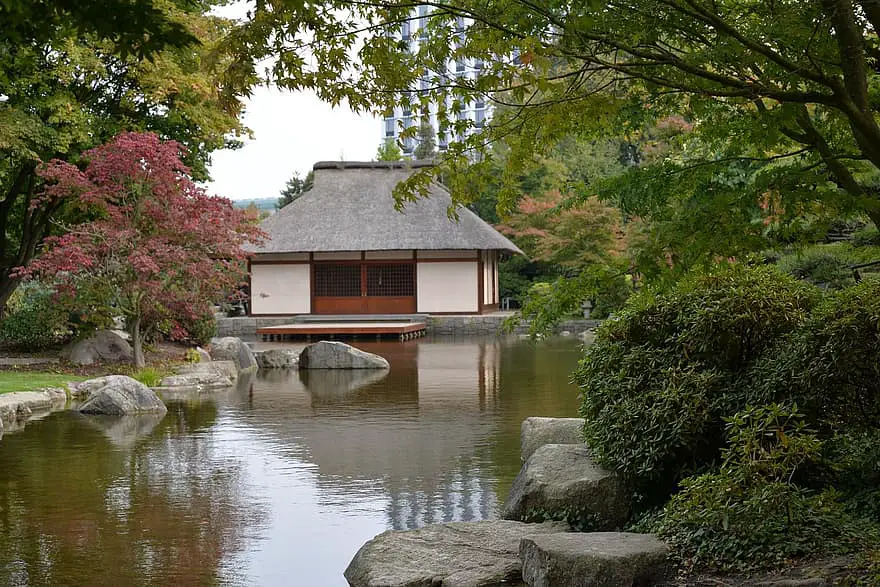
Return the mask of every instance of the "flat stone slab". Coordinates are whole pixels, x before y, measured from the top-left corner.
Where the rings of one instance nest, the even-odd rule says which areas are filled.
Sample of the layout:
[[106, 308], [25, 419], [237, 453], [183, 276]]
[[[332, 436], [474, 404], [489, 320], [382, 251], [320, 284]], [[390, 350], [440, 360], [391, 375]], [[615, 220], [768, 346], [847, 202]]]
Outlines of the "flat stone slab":
[[521, 429], [521, 459], [525, 461], [540, 447], [546, 444], [583, 444], [583, 428], [585, 422], [583, 418], [563, 418], [529, 417], [522, 422]]
[[344, 574], [351, 587], [481, 587], [521, 584], [520, 542], [523, 537], [568, 531], [568, 525], [560, 522], [532, 524], [500, 520], [476, 522], [460, 522], [430, 525], [411, 531], [387, 531], [367, 542], [354, 557]]
[[580, 519], [582, 527], [576, 529], [611, 530], [621, 527], [627, 521], [630, 511], [630, 498], [618, 476], [604, 469], [595, 463], [586, 444], [576, 444], [546, 444], [537, 449], [525, 463], [513, 483], [502, 513], [503, 519], [529, 521], [541, 521], [563, 515], [574, 525], [573, 518]]
[[159, 384], [161, 388], [213, 389], [233, 387], [238, 379], [239, 370], [236, 363], [232, 361], [219, 361], [201, 362], [180, 367], [175, 374], [164, 377]]
[[668, 546], [653, 535], [628, 533], [595, 532], [591, 533], [567, 533], [536, 535], [523, 538], [520, 543], [520, 554], [523, 579], [531, 587], [601, 587], [644, 586], [662, 584], [668, 579], [671, 567], [667, 562]]
[[332, 341], [320, 341], [304, 348], [299, 357], [299, 369], [388, 369], [390, 365], [386, 359], [380, 356], [363, 351], [344, 343]]
[[67, 394], [63, 388], [47, 388], [46, 390], [0, 394], [0, 434], [4, 431], [9, 432], [23, 427], [24, 423], [40, 414], [63, 408], [67, 400]]

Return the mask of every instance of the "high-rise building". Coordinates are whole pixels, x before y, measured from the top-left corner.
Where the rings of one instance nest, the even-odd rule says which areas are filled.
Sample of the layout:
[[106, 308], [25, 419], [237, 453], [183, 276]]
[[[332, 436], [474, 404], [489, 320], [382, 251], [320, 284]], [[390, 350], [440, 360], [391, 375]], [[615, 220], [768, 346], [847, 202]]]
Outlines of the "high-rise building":
[[[412, 127], [418, 127], [426, 121], [430, 124], [434, 131], [436, 148], [440, 152], [446, 151], [450, 142], [461, 140], [464, 136], [454, 136], [452, 130], [441, 131], [437, 116], [438, 103], [430, 103], [430, 116], [417, 115], [411, 108], [398, 106], [382, 119], [381, 139], [385, 141], [392, 140], [396, 141], [403, 130]], [[432, 83], [432, 78], [442, 77], [474, 80], [479, 76], [484, 64], [482, 59], [468, 59], [449, 60], [445, 72], [426, 72], [418, 81], [413, 91], [428, 91]], [[454, 114], [455, 120], [473, 120], [473, 126], [469, 127], [467, 134], [478, 132], [491, 117], [491, 105], [484, 99], [479, 98], [467, 103], [454, 105], [451, 99], [445, 105], [449, 112], [458, 111]], [[431, 7], [422, 5], [413, 10], [412, 20], [405, 22], [395, 31], [391, 32], [395, 37], [412, 44], [412, 51], [418, 50], [418, 45], [426, 36], [426, 27]], [[411, 158], [418, 144], [418, 138], [405, 138], [401, 146], [405, 157]], [[460, 17], [456, 20], [455, 37], [449, 41], [453, 43], [465, 32], [466, 20]]]

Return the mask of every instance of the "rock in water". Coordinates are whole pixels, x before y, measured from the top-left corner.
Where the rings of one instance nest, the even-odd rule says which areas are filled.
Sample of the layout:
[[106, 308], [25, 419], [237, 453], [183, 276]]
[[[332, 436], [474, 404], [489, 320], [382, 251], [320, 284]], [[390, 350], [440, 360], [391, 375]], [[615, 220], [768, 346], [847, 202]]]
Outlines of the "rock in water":
[[299, 359], [299, 369], [388, 369], [390, 366], [387, 360], [380, 356], [363, 351], [341, 342], [322, 341], [305, 347], [301, 353]]
[[666, 584], [670, 567], [667, 563], [668, 546], [652, 535], [627, 533], [597, 532], [593, 533], [567, 533], [538, 535], [523, 538], [520, 544], [523, 580], [531, 587], [610, 587]]
[[62, 350], [61, 357], [71, 363], [79, 365], [91, 365], [98, 362], [130, 362], [133, 358], [133, 352], [129, 343], [112, 330], [100, 331], [85, 339], [77, 341], [68, 345]]
[[166, 406], [152, 390], [143, 384], [127, 376], [112, 375], [85, 382], [88, 389], [92, 390], [88, 398], [78, 410], [83, 413], [93, 414], [120, 415], [156, 412], [166, 412]]
[[430, 525], [411, 531], [386, 531], [366, 543], [354, 557], [344, 574], [351, 587], [414, 587], [431, 586], [482, 587], [518, 584], [521, 580], [521, 563], [518, 556], [520, 540], [527, 536], [568, 531], [567, 524], [559, 522], [532, 524], [499, 520], [475, 522], [459, 522]]
[[241, 372], [251, 369], [255, 370], [259, 368], [251, 348], [237, 337], [223, 337], [211, 339], [210, 354], [214, 360], [226, 360], [233, 361]]
[[536, 449], [546, 444], [583, 444], [583, 428], [585, 423], [583, 418], [562, 418], [528, 417], [521, 424], [521, 458], [524, 462], [533, 454]]
[[255, 357], [261, 369], [296, 369], [299, 362], [299, 353], [295, 351], [284, 349], [268, 349], [270, 350], [259, 351], [255, 353]]
[[235, 385], [239, 374], [237, 366], [233, 361], [212, 361], [185, 365], [177, 369], [175, 374], [164, 377], [160, 383], [160, 387], [176, 387], [206, 389], [227, 388]]
[[630, 499], [618, 477], [612, 473], [601, 468], [591, 458], [588, 445], [583, 444], [546, 444], [536, 450], [526, 462], [513, 483], [502, 513], [504, 519], [528, 521], [535, 519], [553, 519], [553, 514], [565, 515], [569, 521], [576, 517], [590, 530], [607, 530], [619, 528], [627, 520], [630, 510]]

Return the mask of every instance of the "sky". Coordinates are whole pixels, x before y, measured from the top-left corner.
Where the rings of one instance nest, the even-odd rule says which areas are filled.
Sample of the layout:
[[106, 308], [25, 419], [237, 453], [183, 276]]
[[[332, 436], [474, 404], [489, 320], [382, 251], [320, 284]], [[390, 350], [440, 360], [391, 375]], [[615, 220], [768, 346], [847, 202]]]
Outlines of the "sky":
[[[216, 151], [212, 155], [210, 170], [212, 181], [205, 185], [209, 193], [233, 199], [276, 198], [294, 172], [304, 177], [317, 161], [332, 160], [374, 160], [381, 138], [381, 124], [375, 117], [354, 114], [345, 104], [335, 108], [317, 98], [314, 93], [282, 91], [274, 87], [261, 86], [254, 88], [252, 97], [246, 101], [244, 124], [255, 134], [241, 149]], [[224, 17], [241, 19], [246, 15], [250, 1], [240, 1], [213, 8], [214, 13]]]
[[357, 115], [344, 106], [333, 108], [310, 92], [293, 92], [262, 86], [255, 89], [251, 98], [246, 102], [245, 125], [253, 131], [255, 138], [246, 141], [244, 147], [236, 150], [225, 150], [213, 152], [210, 170], [212, 181], [206, 186], [209, 193], [233, 199], [278, 197], [286, 182], [296, 170], [302, 178], [318, 160], [370, 160], [374, 158], [381, 139], [381, 128], [378, 119], [364, 115]]

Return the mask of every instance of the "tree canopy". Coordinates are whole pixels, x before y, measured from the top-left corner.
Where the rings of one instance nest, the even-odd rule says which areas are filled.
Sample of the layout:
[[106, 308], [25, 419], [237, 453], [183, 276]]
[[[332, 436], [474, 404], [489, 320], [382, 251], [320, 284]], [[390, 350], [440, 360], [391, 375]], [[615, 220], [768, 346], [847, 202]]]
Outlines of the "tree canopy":
[[182, 146], [173, 141], [162, 141], [154, 133], [123, 133], [107, 144], [83, 154], [89, 162], [84, 172], [69, 163], [54, 159], [37, 170], [45, 186], [37, 195], [35, 201], [65, 199], [96, 214], [98, 219], [70, 226], [64, 235], [46, 239], [47, 250], [25, 270], [25, 275], [38, 275], [54, 281], [64, 298], [81, 304], [83, 299], [93, 299], [107, 316], [122, 315], [131, 334], [137, 367], [144, 366], [143, 336], [167, 322], [172, 339], [187, 335], [185, 325], [203, 317], [222, 294], [234, 291], [243, 279], [245, 251], [241, 247], [249, 242], [258, 242], [262, 235], [253, 216], [233, 207], [230, 200], [209, 196], [193, 183], [188, 169], [181, 160]]
[[[710, 230], [735, 206], [737, 228], [728, 235], [760, 232], [769, 216], [775, 225], [849, 211], [866, 214], [880, 225], [880, 126], [877, 121], [880, 6], [875, 0], [634, 0], [603, 2], [481, 2], [474, 0], [429, 1], [430, 14], [423, 18], [414, 12], [415, 4], [401, 0], [305, 2], [269, 0], [256, 6], [249, 21], [233, 33], [227, 48], [239, 54], [230, 79], [253, 73], [252, 57], [275, 56], [270, 76], [284, 88], [313, 88], [332, 104], [345, 99], [356, 109], [386, 112], [396, 106], [410, 107], [415, 117], [428, 115], [430, 103], [439, 104], [440, 130], [468, 138], [450, 146], [440, 168], [418, 174], [401, 190], [400, 197], [413, 197], [433, 174], [443, 174], [457, 199], [467, 201], [484, 169], [466, 154], [473, 149], [491, 159], [489, 144], [506, 137], [509, 147], [507, 182], [563, 135], [589, 136], [632, 136], [673, 116], [682, 116], [691, 129], [679, 141], [677, 155], [634, 169], [623, 180], [595, 185], [601, 197], [614, 200], [628, 215], [664, 218], [672, 205], [694, 209], [699, 222], [685, 227], [692, 232]], [[475, 98], [490, 100], [499, 108], [490, 124], [479, 133], [466, 133], [474, 123], [457, 114]], [[484, 65], [476, 80], [447, 73], [446, 63], [457, 59], [483, 59]], [[417, 44], [393, 34], [406, 22], [420, 25]], [[724, 255], [732, 252], [719, 241], [707, 244], [705, 252]], [[515, 190], [502, 193], [501, 205], [512, 206]]]
[[[41, 162], [55, 159], [82, 165], [81, 154], [125, 130], [151, 130], [184, 146], [186, 161], [195, 179], [205, 179], [211, 151], [238, 144], [237, 136], [246, 132], [240, 121], [242, 90], [221, 85], [215, 68], [225, 68], [223, 58], [216, 53], [217, 46], [231, 28], [231, 22], [208, 14], [208, 5], [201, 2], [122, 2], [107, 0], [97, 3], [52, 3], [32, 2], [4, 4], [0, 14], [13, 28], [0, 41], [0, 247], [0, 309], [18, 282], [9, 274], [32, 259], [42, 238], [57, 228], [57, 220], [65, 215], [64, 200], [36, 199], [43, 178], [36, 172]], [[136, 34], [145, 37], [144, 45], [135, 41]], [[100, 7], [109, 12], [93, 14]]]

